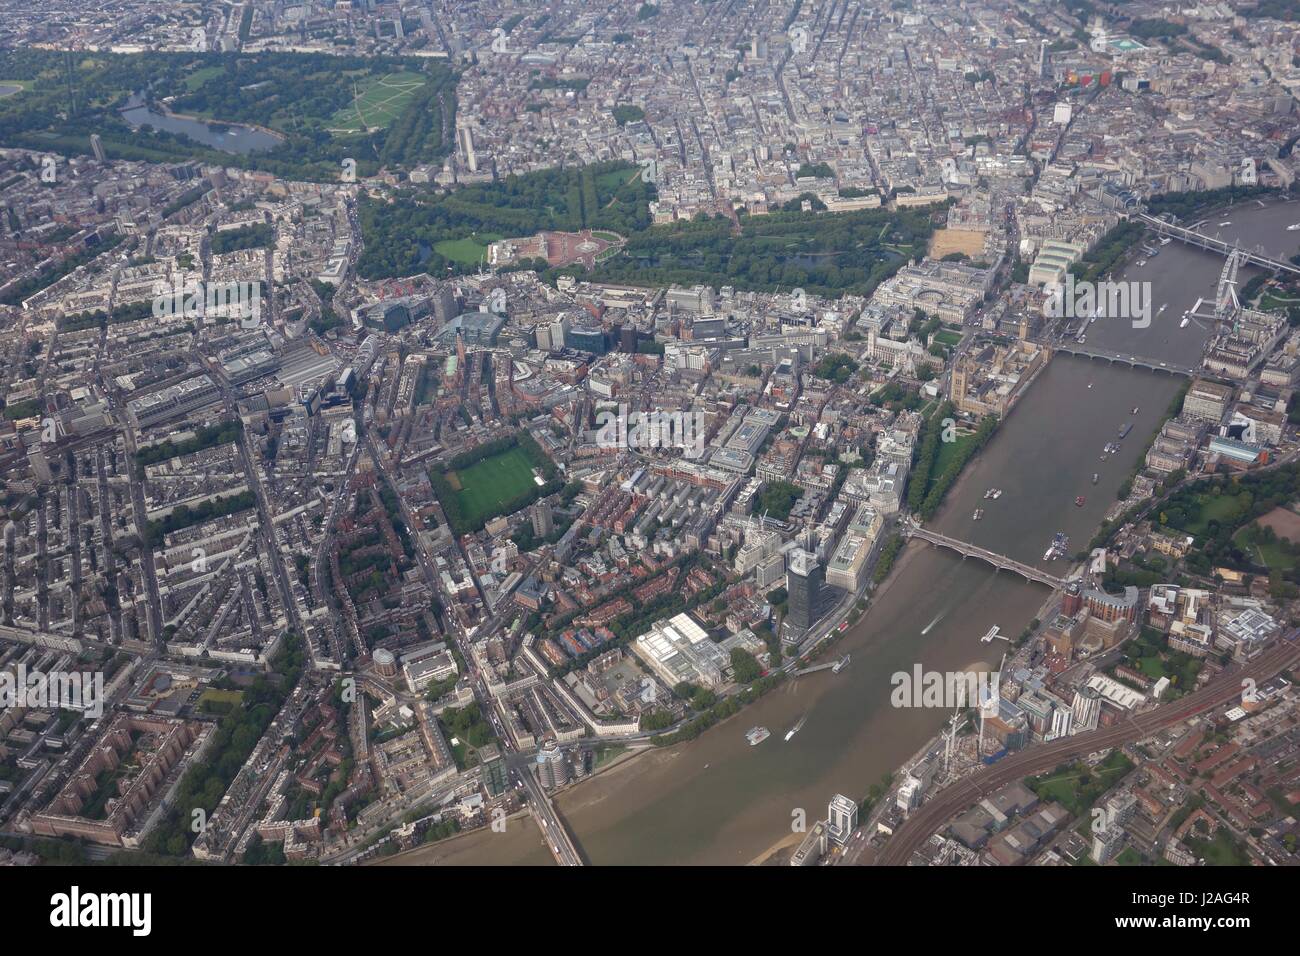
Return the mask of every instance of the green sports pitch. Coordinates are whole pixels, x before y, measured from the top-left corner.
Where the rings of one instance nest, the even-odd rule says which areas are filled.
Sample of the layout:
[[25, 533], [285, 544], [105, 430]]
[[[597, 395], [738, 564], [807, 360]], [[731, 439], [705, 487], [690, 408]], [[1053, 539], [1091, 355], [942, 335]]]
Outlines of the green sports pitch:
[[517, 446], [448, 475], [454, 486], [459, 485], [455, 492], [466, 521], [475, 525], [502, 512], [506, 505], [537, 487], [534, 477], [534, 469], [525, 451]]
[[329, 132], [338, 135], [348, 135], [387, 127], [405, 108], [414, 94], [426, 81], [425, 76], [403, 71], [370, 78], [358, 85], [354, 102], [334, 115], [329, 123]]

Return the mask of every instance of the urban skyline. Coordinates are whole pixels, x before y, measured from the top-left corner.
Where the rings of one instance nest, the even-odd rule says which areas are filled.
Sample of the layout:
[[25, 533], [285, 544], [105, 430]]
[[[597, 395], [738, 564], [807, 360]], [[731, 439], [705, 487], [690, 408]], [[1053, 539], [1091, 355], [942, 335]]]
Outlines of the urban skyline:
[[58, 0], [40, 6], [0, 3], [0, 862], [271, 865], [1290, 866], [1300, 862], [1300, 197], [1296, 193], [1300, 51], [1295, 0], [1233, 0], [1184, 6], [1080, 0], [672, 0], [177, 2]]

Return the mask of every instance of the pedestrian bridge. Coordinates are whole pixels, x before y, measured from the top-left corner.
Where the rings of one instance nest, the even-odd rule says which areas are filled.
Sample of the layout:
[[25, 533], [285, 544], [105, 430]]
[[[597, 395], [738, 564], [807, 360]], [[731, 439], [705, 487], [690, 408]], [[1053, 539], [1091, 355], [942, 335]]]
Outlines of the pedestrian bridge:
[[900, 525], [899, 531], [904, 537], [915, 538], [955, 551], [964, 557], [974, 557], [993, 565], [996, 569], [1010, 571], [1021, 575], [1027, 580], [1047, 585], [1054, 589], [1059, 589], [1066, 583], [1064, 579], [1050, 574], [1037, 567], [1020, 562], [1005, 556], [960, 540], [930, 530], [923, 527], [913, 519], [905, 519]]
[[[1227, 256], [1236, 246], [1216, 237], [1211, 237], [1184, 227], [1172, 224], [1144, 213], [1138, 213], [1132, 218], [1143, 223], [1159, 234], [1171, 237], [1206, 250]], [[1290, 262], [1277, 260], [1266, 255], [1261, 248], [1254, 251], [1240, 248], [1240, 253], [1244, 262], [1274, 271], [1300, 275], [1300, 268]]]

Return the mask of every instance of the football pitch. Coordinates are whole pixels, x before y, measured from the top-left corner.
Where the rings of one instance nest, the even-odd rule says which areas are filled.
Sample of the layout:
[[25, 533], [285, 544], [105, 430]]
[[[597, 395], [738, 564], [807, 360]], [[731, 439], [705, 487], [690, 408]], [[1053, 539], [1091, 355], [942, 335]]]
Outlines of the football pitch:
[[476, 525], [483, 520], [501, 513], [506, 504], [537, 487], [533, 477], [533, 468], [527, 455], [523, 449], [516, 447], [476, 463], [466, 469], [450, 473], [448, 477], [454, 487], [465, 521]]

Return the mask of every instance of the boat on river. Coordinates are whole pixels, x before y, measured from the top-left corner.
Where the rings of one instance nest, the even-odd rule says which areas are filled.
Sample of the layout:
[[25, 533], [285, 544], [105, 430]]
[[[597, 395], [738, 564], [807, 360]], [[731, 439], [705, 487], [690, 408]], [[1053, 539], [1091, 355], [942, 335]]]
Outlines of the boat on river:
[[784, 739], [788, 743], [792, 738], [803, 726], [806, 721], [807, 717], [806, 715], [799, 719], [796, 723], [786, 734]]

